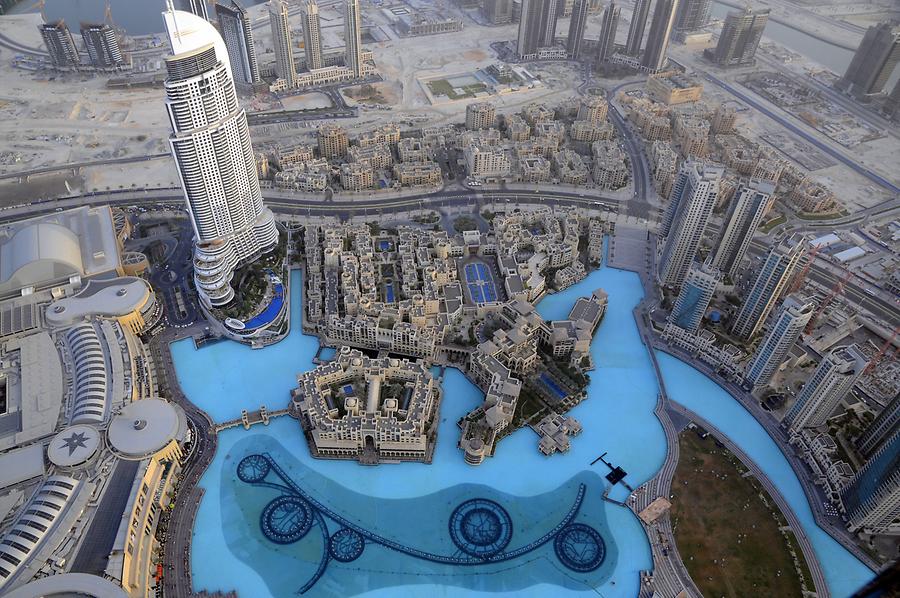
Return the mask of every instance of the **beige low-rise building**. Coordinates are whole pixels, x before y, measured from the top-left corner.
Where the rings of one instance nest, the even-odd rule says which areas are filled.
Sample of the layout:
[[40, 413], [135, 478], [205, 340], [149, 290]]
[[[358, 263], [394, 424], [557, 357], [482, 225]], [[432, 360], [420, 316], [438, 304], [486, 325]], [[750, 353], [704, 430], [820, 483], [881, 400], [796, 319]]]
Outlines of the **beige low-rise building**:
[[570, 129], [570, 137], [575, 141], [590, 143], [600, 140], [607, 140], [612, 138], [614, 134], [614, 130], [611, 124], [605, 121], [597, 123], [587, 120], [576, 120], [572, 125]]
[[401, 162], [422, 162], [431, 159], [433, 153], [431, 149], [423, 140], [414, 138], [402, 138], [397, 145], [399, 158]]
[[465, 159], [468, 172], [470, 176], [492, 179], [505, 177], [509, 175], [511, 168], [510, 160], [505, 151], [499, 148], [492, 147], [470, 146], [465, 151]]
[[416, 187], [425, 186], [437, 186], [441, 184], [442, 180], [442, 172], [440, 167], [436, 162], [430, 161], [421, 161], [417, 162], [405, 162], [394, 165], [394, 174], [396, 178], [402, 186]]
[[626, 184], [629, 175], [625, 152], [616, 143], [609, 141], [597, 141], [592, 146], [594, 157], [593, 177], [595, 182], [601, 189], [618, 189]]
[[697, 79], [676, 71], [668, 71], [649, 76], [645, 88], [648, 95], [656, 101], [668, 105], [674, 105], [699, 101], [702, 95], [703, 85]]
[[390, 147], [387, 143], [375, 143], [365, 146], [353, 146], [348, 149], [348, 160], [353, 163], [357, 163], [366, 165], [375, 170], [380, 170], [390, 167], [393, 163], [393, 156]]
[[362, 163], [354, 163], [342, 164], [340, 170], [340, 181], [343, 188], [350, 191], [360, 191], [374, 188], [375, 182], [374, 172], [370, 165]]
[[519, 176], [522, 182], [533, 183], [546, 182], [550, 180], [551, 172], [551, 166], [549, 161], [545, 158], [541, 156], [529, 156], [519, 160]]
[[607, 118], [608, 110], [608, 103], [606, 99], [600, 96], [593, 95], [582, 97], [579, 103], [577, 118], [579, 120], [585, 120], [597, 124], [605, 122]]
[[466, 110], [465, 125], [468, 130], [475, 130], [493, 128], [496, 122], [496, 108], [491, 102], [477, 102], [467, 105]]
[[801, 210], [808, 213], [822, 213], [831, 211], [835, 209], [837, 205], [836, 199], [834, 195], [828, 188], [821, 184], [808, 180], [799, 184], [791, 191], [790, 196], [791, 201]]
[[587, 183], [590, 177], [589, 171], [581, 155], [572, 150], [562, 150], [555, 154], [553, 160], [553, 165], [559, 181], [564, 184], [579, 185], [583, 185]]
[[349, 138], [346, 130], [336, 125], [327, 124], [320, 127], [317, 134], [318, 142], [318, 148], [320, 156], [326, 159], [343, 158], [346, 154], [349, 147]]

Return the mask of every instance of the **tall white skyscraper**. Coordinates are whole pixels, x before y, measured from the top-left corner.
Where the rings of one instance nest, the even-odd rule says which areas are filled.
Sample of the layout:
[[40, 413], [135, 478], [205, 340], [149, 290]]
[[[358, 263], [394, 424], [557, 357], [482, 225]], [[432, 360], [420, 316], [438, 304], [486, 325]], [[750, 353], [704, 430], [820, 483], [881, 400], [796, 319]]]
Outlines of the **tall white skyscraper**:
[[283, 0], [270, 0], [268, 7], [270, 23], [275, 53], [275, 69], [278, 76], [286, 81], [288, 89], [295, 87], [297, 82], [297, 74], [293, 56], [293, 46], [290, 27], [287, 2]]
[[816, 308], [815, 304], [798, 296], [790, 296], [785, 299], [774, 323], [757, 350], [751, 362], [746, 371], [745, 380], [756, 389], [768, 385], [814, 313]]
[[867, 359], [856, 345], [851, 345], [837, 348], [824, 357], [799, 394], [795, 403], [788, 412], [784, 421], [792, 432], [796, 432], [803, 428], [819, 426], [823, 424], [849, 392], [867, 365]]
[[355, 78], [362, 77], [363, 66], [362, 61], [361, 20], [360, 4], [359, 0], [346, 0], [345, 9], [345, 13], [344, 34], [346, 47], [345, 66], [350, 68]]
[[279, 238], [273, 213], [263, 205], [245, 112], [238, 104], [226, 46], [221, 36], [210, 23], [190, 13], [171, 9], [162, 14], [173, 55], [167, 58], [166, 107], [172, 128], [170, 142], [194, 231], [194, 277], [199, 296], [206, 307], [224, 306], [234, 298], [234, 292], [230, 284], [235, 269], [275, 247]]
[[805, 239], [798, 235], [789, 238], [772, 248], [767, 255], [732, 325], [732, 333], [743, 339], [749, 339], [755, 336], [763, 327], [767, 318], [787, 287], [799, 262], [803, 256], [807, 247]]
[[307, 61], [307, 66], [309, 70], [321, 69], [324, 65], [322, 56], [321, 33], [319, 14], [318, 8], [316, 0], [307, 0], [303, 7], [303, 30], [305, 50]]
[[689, 332], [697, 333], [704, 315], [714, 294], [721, 276], [719, 271], [707, 265], [693, 264], [690, 269], [684, 281], [668, 321]]
[[703, 235], [716, 202], [720, 181], [724, 171], [722, 167], [688, 161], [683, 165], [674, 185], [661, 232], [665, 237], [665, 241], [660, 259], [658, 276], [660, 284], [680, 287], [697, 252]]
[[254, 85], [260, 83], [261, 81], [250, 20], [244, 8], [235, 0], [231, 0], [230, 4], [215, 4], [215, 10], [221, 33], [227, 47], [233, 75], [235, 82], [248, 85]]
[[712, 265], [730, 277], [734, 278], [748, 249], [762, 218], [769, 200], [775, 189], [771, 182], [751, 181], [750, 183], [740, 185], [730, 206], [726, 219], [726, 223], [712, 259]]

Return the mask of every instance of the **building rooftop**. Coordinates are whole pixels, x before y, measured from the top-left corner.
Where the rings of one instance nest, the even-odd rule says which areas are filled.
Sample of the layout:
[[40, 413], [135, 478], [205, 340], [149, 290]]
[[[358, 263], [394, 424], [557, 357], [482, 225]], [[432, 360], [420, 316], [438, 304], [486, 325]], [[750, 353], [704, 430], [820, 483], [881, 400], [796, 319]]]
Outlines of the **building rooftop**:
[[109, 442], [114, 451], [125, 459], [143, 459], [161, 450], [174, 440], [183, 439], [187, 429], [186, 417], [181, 408], [174, 404], [161, 399], [149, 398], [129, 403], [111, 420], [107, 433]]
[[148, 299], [151, 291], [149, 285], [142, 279], [134, 277], [122, 277], [106, 280], [91, 280], [83, 290], [76, 295], [58, 300], [49, 306], [45, 314], [47, 323], [52, 326], [68, 326], [87, 317], [94, 315], [109, 318], [124, 316], [140, 308]]

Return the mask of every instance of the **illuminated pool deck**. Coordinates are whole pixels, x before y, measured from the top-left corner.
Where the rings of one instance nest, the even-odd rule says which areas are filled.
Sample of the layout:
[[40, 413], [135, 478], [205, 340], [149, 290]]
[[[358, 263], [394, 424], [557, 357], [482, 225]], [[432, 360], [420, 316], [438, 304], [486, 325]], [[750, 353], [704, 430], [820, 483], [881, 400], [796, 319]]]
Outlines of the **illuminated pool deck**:
[[[409, 463], [364, 468], [354, 462], [312, 460], [297, 422], [285, 417], [247, 431], [237, 428], [219, 434], [219, 451], [201, 483], [206, 493], [199, 510], [193, 537], [192, 564], [194, 590], [237, 590], [240, 596], [287, 596], [308, 588], [307, 595], [442, 596], [500, 595], [513, 592], [518, 596], [556, 596], [599, 592], [605, 596], [636, 597], [640, 571], [652, 568], [648, 541], [636, 517], [626, 508], [602, 500], [605, 470], [589, 464], [600, 454], [629, 473], [625, 481], [635, 488], [658, 471], [666, 455], [665, 436], [653, 412], [657, 393], [656, 378], [630, 312], [643, 296], [640, 282], [635, 274], [604, 267], [568, 290], [542, 300], [538, 311], [546, 318], [565, 318], [575, 299], [601, 287], [609, 293], [609, 308], [591, 349], [598, 368], [590, 373], [589, 399], [571, 411], [584, 427], [567, 454], [545, 457], [538, 451], [536, 434], [524, 429], [501, 441], [496, 455], [477, 467], [467, 466], [459, 449], [456, 421], [484, 397], [459, 371], [447, 369], [437, 445], [432, 465]], [[299, 332], [301, 273], [292, 274], [292, 333], [285, 341], [258, 351], [228, 341], [195, 350], [190, 339], [173, 344], [173, 354], [184, 393], [219, 422], [238, 417], [242, 408], [283, 408], [298, 373], [311, 368], [318, 341]], [[697, 371], [664, 354], [660, 358], [670, 395], [716, 425], [761, 465], [797, 513], [823, 565], [833, 596], [846, 596], [873, 574], [815, 524], [797, 478], [761, 426], [723, 390]], [[628, 492], [619, 484], [609, 497], [624, 501]], [[580, 492], [582, 496], [574, 517], [570, 512]]]

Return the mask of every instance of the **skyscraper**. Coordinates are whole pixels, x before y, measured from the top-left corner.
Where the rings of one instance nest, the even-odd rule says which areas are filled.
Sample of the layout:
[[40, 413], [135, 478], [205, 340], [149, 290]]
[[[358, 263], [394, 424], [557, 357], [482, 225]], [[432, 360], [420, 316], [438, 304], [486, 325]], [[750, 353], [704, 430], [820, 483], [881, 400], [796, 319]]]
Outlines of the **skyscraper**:
[[186, 0], [185, 4], [188, 11], [197, 16], [209, 21], [209, 15], [206, 0]]
[[512, 12], [513, 4], [512, 0], [484, 0], [483, 7], [483, 15], [491, 24], [504, 24], [512, 22]]
[[774, 190], [774, 186], [771, 182], [752, 181], [747, 184], [741, 184], [732, 200], [722, 233], [712, 259], [712, 265], [733, 279], [737, 272], [762, 218], [769, 200]]
[[715, 51], [706, 50], [707, 56], [711, 57], [715, 63], [724, 66], [748, 64], [752, 63], [769, 17], [769, 9], [751, 10], [749, 7], [742, 11], [732, 11], [727, 14]]
[[544, 0], [544, 8], [542, 13], [541, 28], [541, 47], [549, 47], [554, 45], [559, 15], [563, 12], [559, 0]]
[[81, 36], [93, 66], [100, 68], [116, 68], [124, 65], [125, 61], [121, 52], [118, 39], [113, 29], [108, 24], [93, 24], [81, 23]]
[[674, 25], [674, 30], [685, 33], [696, 31], [706, 26], [709, 21], [711, 4], [711, 0], [680, 0]]
[[41, 35], [49, 53], [53, 65], [58, 68], [73, 68], [78, 67], [80, 63], [80, 58], [73, 37], [68, 28], [63, 20], [59, 20], [54, 22], [42, 24], [39, 28]]
[[806, 242], [801, 236], [794, 236], [771, 248], [760, 268], [759, 272], [736, 317], [731, 329], [733, 334], [743, 339], [751, 339], [763, 326], [767, 318], [789, 283], [796, 267], [806, 249]]
[[675, 182], [661, 233], [665, 239], [660, 259], [658, 276], [660, 284], [675, 287], [680, 287], [695, 256], [715, 204], [720, 182], [724, 169], [719, 166], [708, 165], [693, 161], [687, 161], [682, 167]]
[[675, 16], [675, 11], [680, 0], [657, 0], [644, 54], [642, 60], [642, 66], [651, 71], [658, 71], [665, 67], [667, 60], [667, 50], [671, 35]]
[[589, 0], [575, 0], [569, 26], [567, 41], [567, 52], [570, 57], [576, 59], [581, 58], [581, 50], [583, 43], [588, 12], [589, 4]]
[[346, 0], [345, 9], [344, 35], [345, 41], [345, 66], [351, 69], [354, 77], [359, 78], [362, 76], [362, 53], [361, 30], [361, 12], [359, 0]]
[[869, 27], [842, 79], [838, 83], [839, 87], [850, 91], [858, 96], [863, 96], [880, 93], [884, 90], [885, 86], [900, 58], [900, 28], [887, 22]]
[[853, 532], [862, 531], [873, 534], [900, 534], [900, 466], [900, 430], [896, 430], [847, 484], [841, 494], [841, 501], [848, 523], [848, 528]]
[[210, 23], [190, 13], [171, 9], [163, 14], [173, 56], [167, 57], [166, 106], [172, 128], [170, 146], [178, 171], [194, 233], [194, 280], [202, 303], [206, 308], [226, 305], [234, 298], [234, 291], [231, 286], [234, 270], [275, 247], [278, 237], [274, 216], [263, 204], [245, 112], [238, 104], [225, 42]]
[[900, 394], [898, 394], [882, 411], [862, 434], [856, 443], [860, 451], [864, 456], [869, 456], [879, 449], [886, 440], [900, 428]]
[[322, 56], [321, 33], [319, 14], [316, 0], [308, 0], [303, 7], [303, 30], [305, 50], [308, 69], [313, 70], [322, 68], [324, 64]]
[[632, 14], [630, 26], [625, 48], [625, 53], [631, 56], [638, 56], [642, 45], [643, 37], [650, 6], [652, 0], [635, 0], [634, 9]]
[[286, 0], [270, 0], [268, 6], [269, 16], [275, 54], [275, 69], [278, 76], [286, 81], [288, 89], [295, 87], [297, 83], [297, 74], [293, 56], [293, 45], [291, 37], [291, 30], [288, 16], [288, 6]]
[[550, 15], [552, 10], [553, 35], [555, 36], [555, 27], [556, 21], [555, 17], [557, 0], [522, 0], [522, 5], [517, 38], [517, 53], [520, 58], [537, 54], [538, 48], [553, 44], [552, 38], [550, 44], [546, 44], [546, 33], [551, 20]]
[[836, 348], [824, 357], [815, 371], [807, 381], [798, 395], [796, 401], [787, 414], [784, 421], [792, 432], [796, 432], [803, 428], [820, 426], [824, 423], [850, 391], [867, 364], [867, 359], [855, 344]]
[[235, 0], [231, 0], [229, 4], [215, 4], [215, 10], [221, 33], [227, 48], [234, 78], [236, 83], [251, 85], [259, 84], [261, 80], [250, 21], [245, 9]]
[[758, 348], [746, 371], [745, 380], [756, 389], [768, 385], [774, 375], [803, 331], [815, 311], [815, 304], [799, 296], [789, 296], [784, 301], [773, 325]]
[[703, 317], [715, 292], [716, 288], [721, 277], [720, 272], [707, 264], [693, 264], [689, 270], [669, 317], [668, 321], [685, 330], [694, 333], [698, 330]]
[[614, 0], [604, 9], [602, 20], [600, 36], [598, 42], [598, 51], [597, 60], [601, 62], [605, 61], [614, 54], [615, 46], [615, 41], [620, 13], [620, 9], [615, 4]]

